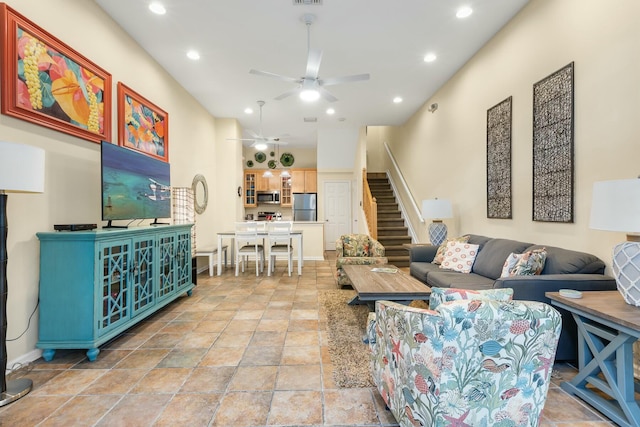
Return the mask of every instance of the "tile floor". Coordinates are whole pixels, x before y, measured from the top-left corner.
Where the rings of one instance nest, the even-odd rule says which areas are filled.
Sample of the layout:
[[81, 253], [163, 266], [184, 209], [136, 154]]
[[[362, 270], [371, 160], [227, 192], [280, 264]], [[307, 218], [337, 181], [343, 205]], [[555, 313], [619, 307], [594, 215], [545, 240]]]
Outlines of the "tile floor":
[[[302, 276], [287, 277], [284, 262], [279, 262], [275, 276], [257, 278], [250, 269], [238, 279], [229, 267], [221, 277], [200, 274], [192, 296], [182, 297], [147, 320], [102, 347], [97, 361], [89, 363], [81, 350], [59, 351], [51, 362], [37, 361], [23, 370], [34, 382], [34, 390], [22, 399], [0, 409], [0, 426], [226, 426], [390, 426], [397, 425], [374, 389], [338, 389], [332, 379], [332, 366], [326, 342], [325, 322], [318, 308], [318, 291], [335, 288], [334, 273], [335, 253], [329, 252], [325, 262], [305, 262]], [[558, 387], [561, 377], [569, 378], [576, 373], [569, 365], [556, 366], [559, 377], [554, 379], [544, 411], [542, 426], [601, 426], [614, 425], [586, 405], [568, 395]]]

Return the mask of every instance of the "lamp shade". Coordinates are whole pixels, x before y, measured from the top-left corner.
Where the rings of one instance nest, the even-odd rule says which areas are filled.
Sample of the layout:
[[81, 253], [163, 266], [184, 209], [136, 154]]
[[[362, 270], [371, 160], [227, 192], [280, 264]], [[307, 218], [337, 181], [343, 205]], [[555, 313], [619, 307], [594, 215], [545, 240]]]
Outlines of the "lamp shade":
[[422, 201], [422, 217], [424, 218], [439, 219], [452, 218], [452, 208], [450, 200], [440, 199], [429, 199]]
[[39, 148], [27, 145], [0, 141], [0, 190], [9, 191], [31, 192], [40, 193], [44, 192], [45, 154], [44, 150]]
[[590, 222], [590, 228], [609, 231], [615, 231], [627, 233], [640, 233], [640, 179], [627, 179], [623, 180], [602, 181], [594, 183], [593, 189]]

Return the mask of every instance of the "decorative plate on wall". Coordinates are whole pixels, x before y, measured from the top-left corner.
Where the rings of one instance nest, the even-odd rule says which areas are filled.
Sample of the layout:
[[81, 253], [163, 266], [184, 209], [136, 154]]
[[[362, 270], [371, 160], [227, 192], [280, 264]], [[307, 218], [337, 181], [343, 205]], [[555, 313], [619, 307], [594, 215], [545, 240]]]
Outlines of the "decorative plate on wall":
[[246, 163], [247, 167], [253, 167], [254, 165], [253, 161], [252, 160], [248, 160]]
[[294, 156], [290, 153], [283, 153], [280, 158], [280, 162], [283, 166], [288, 167], [292, 166], [294, 162]]
[[266, 154], [263, 152], [256, 152], [254, 156], [256, 161], [259, 163], [263, 163], [266, 159]]
[[270, 154], [271, 157], [275, 157], [275, 152], [273, 151], [271, 151]]
[[268, 165], [269, 168], [271, 169], [275, 169], [277, 165], [275, 161], [276, 160], [269, 160]]

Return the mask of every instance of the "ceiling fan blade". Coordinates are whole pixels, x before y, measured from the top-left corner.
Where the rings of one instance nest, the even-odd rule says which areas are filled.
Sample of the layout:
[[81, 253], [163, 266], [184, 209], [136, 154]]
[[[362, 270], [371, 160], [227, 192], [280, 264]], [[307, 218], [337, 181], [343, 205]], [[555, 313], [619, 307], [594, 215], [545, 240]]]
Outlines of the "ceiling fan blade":
[[231, 138], [226, 138], [227, 141], [255, 141], [255, 139], [253, 138], [247, 139]]
[[285, 92], [278, 96], [273, 99], [277, 100], [281, 100], [298, 92], [299, 90], [300, 89], [296, 88]]
[[322, 87], [319, 86], [317, 89], [322, 97], [329, 102], [334, 102], [338, 100], [335, 96], [334, 96], [328, 91]]
[[260, 138], [260, 135], [259, 135], [255, 132], [249, 129], [245, 129], [246, 133], [247, 133], [254, 139]]
[[269, 72], [252, 69], [248, 72], [251, 74], [274, 78], [288, 82], [293, 83], [300, 83], [301, 81], [302, 80], [291, 77], [281, 75]]
[[360, 81], [365, 81], [370, 79], [370, 75], [368, 74], [362, 74], [347, 76], [332, 78], [323, 79], [318, 81], [320, 86], [327, 86]]
[[315, 80], [318, 76], [320, 64], [322, 56], [322, 51], [318, 49], [310, 49], [309, 51], [305, 75], [305, 79], [310, 79]]

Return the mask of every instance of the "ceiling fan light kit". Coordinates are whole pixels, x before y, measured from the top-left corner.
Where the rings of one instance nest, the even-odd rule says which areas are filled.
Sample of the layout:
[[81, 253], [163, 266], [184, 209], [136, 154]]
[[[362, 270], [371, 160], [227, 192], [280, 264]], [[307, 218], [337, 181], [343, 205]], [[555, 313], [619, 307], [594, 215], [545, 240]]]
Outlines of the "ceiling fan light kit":
[[246, 131], [252, 138], [241, 139], [233, 138], [227, 138], [227, 140], [240, 141], [252, 141], [251, 147], [253, 147], [260, 151], [267, 150], [268, 144], [281, 145], [287, 145], [287, 142], [281, 141], [279, 137], [267, 137], [263, 136], [262, 127], [262, 108], [265, 104], [265, 101], [259, 100], [257, 101], [260, 111], [260, 118], [259, 116], [260, 124], [259, 133], [252, 131], [247, 129]]
[[319, 78], [319, 70], [322, 57], [322, 51], [318, 49], [312, 49], [310, 42], [310, 27], [316, 18], [314, 14], [304, 14], [301, 19], [305, 24], [307, 28], [307, 42], [308, 54], [305, 75], [301, 78], [296, 78], [259, 70], [251, 69], [249, 73], [269, 77], [296, 84], [296, 88], [287, 91], [274, 98], [276, 100], [281, 100], [297, 93], [303, 101], [312, 102], [316, 101], [321, 97], [330, 103], [339, 100], [323, 87], [327, 86], [369, 80], [370, 74], [363, 74], [332, 78], [322, 79]]
[[320, 98], [320, 94], [317, 90], [311, 89], [305, 89], [307, 90], [302, 90], [299, 95], [300, 98], [304, 101], [311, 102], [316, 101]]

